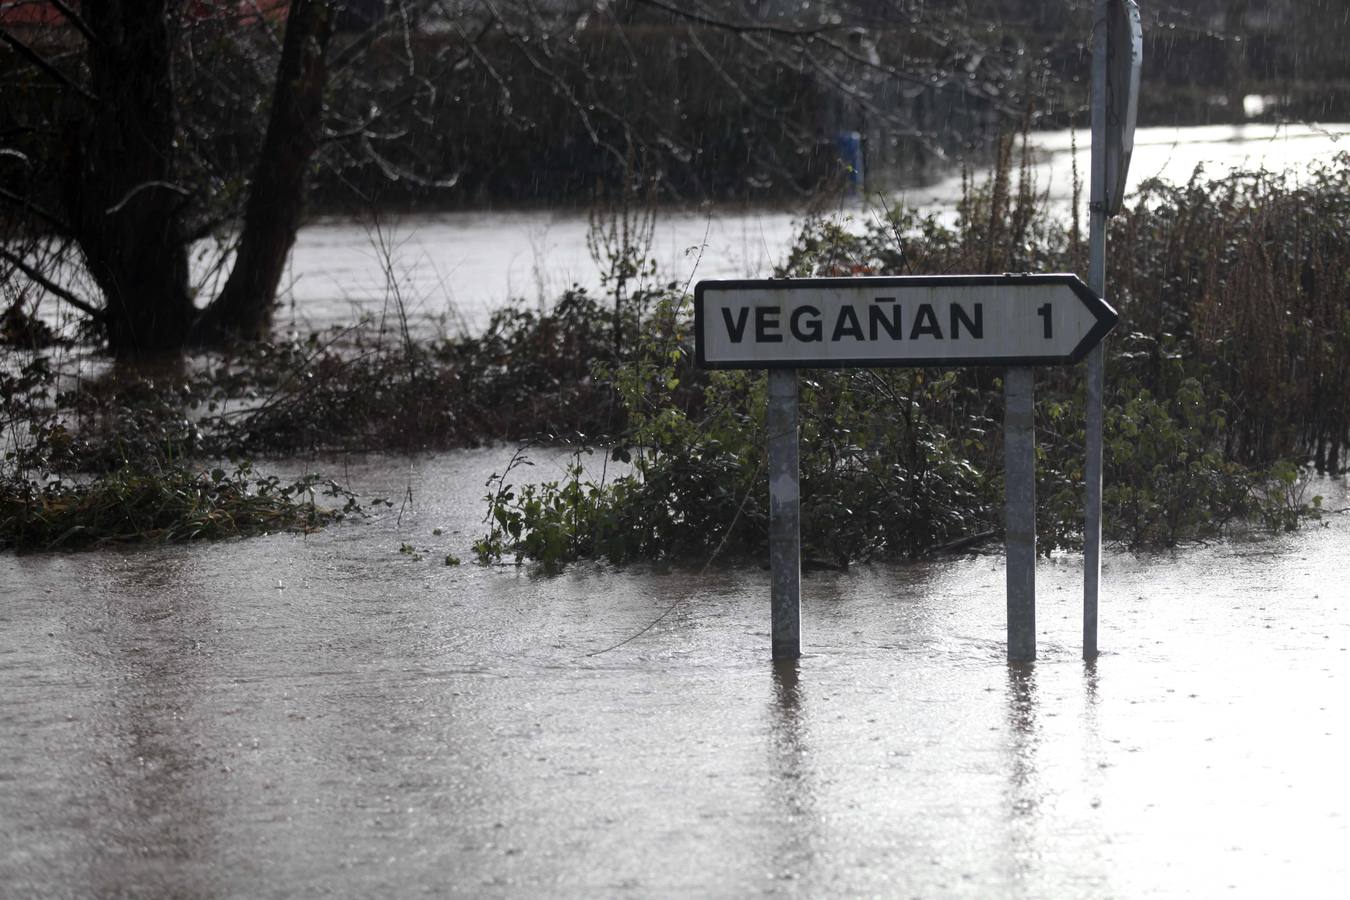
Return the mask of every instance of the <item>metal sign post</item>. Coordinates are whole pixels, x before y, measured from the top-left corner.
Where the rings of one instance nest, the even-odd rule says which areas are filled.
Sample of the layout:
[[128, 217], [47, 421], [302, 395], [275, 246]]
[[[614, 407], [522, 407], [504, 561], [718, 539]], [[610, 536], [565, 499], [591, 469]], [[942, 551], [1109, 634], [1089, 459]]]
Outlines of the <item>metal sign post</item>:
[[800, 654], [800, 524], [798, 379], [796, 370], [779, 368], [769, 371], [766, 422], [768, 434], [769, 526], [772, 619], [771, 624], [772, 657], [776, 660], [797, 658]]
[[1033, 370], [1028, 367], [1012, 367], [1005, 374], [1005, 525], [1007, 616], [1007, 655], [1010, 662], [1034, 661], [1036, 654], [1035, 613], [1035, 568], [1036, 564], [1035, 501], [1034, 383]]
[[[1090, 176], [1089, 263], [1088, 286], [1096, 296], [1105, 296], [1106, 242], [1107, 218], [1121, 209], [1133, 144], [1142, 58], [1142, 32], [1138, 7], [1134, 0], [1095, 0], [1092, 81], [1092, 139]], [[1094, 659], [1098, 653], [1098, 615], [1101, 567], [1102, 527], [1104, 388], [1104, 346], [1098, 343], [1087, 355], [1086, 394], [1083, 645], [1083, 659]]]
[[699, 366], [714, 369], [769, 368], [767, 410], [770, 507], [770, 554], [773, 658], [786, 660], [800, 655], [800, 503], [798, 437], [798, 368], [1007, 365], [1006, 421], [1008, 597], [1008, 656], [1015, 662], [1035, 657], [1035, 526], [1033, 366], [1074, 363], [1084, 357], [1116, 323], [1116, 313], [1073, 274], [1007, 275], [702, 281], [695, 288], [695, 351]]
[[[1103, 28], [1099, 27], [1098, 33], [1104, 32], [1105, 45], [1104, 72], [1104, 125], [1102, 154], [1105, 167], [1103, 199], [1107, 216], [1115, 215], [1122, 209], [1127, 177], [1132, 155], [1136, 125], [1143, 52], [1142, 27], [1139, 7], [1136, 0], [1107, 0]], [[1096, 62], [1096, 47], [1094, 43], [1094, 66]]]
[[[1083, 657], [1090, 660], [1097, 655], [1097, 634], [1102, 532], [1104, 348], [1099, 345], [1088, 355], [1086, 370], [1085, 479], [1083, 644]], [[1092, 126], [1089, 208], [1089, 262], [1088, 283], [1091, 289], [1104, 295], [1106, 218], [1105, 200], [1106, 162], [1105, 156], [1107, 8], [1111, 0], [1097, 0], [1094, 7], [1091, 122]]]

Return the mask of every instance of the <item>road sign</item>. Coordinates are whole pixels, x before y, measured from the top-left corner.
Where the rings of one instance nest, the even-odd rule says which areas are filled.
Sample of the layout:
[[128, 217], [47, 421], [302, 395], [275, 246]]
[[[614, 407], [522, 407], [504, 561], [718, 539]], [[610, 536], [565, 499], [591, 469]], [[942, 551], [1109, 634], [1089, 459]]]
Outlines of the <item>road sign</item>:
[[1132, 154], [1136, 124], [1143, 51], [1142, 27], [1139, 7], [1135, 0], [1109, 0], [1106, 25], [1106, 178], [1104, 203], [1107, 215], [1116, 215], [1122, 208], [1127, 176]]
[[938, 276], [702, 281], [695, 287], [696, 361], [703, 368], [861, 367], [998, 365], [1019, 366], [1067, 364], [1080, 360], [1115, 324], [1117, 313], [1072, 274]]

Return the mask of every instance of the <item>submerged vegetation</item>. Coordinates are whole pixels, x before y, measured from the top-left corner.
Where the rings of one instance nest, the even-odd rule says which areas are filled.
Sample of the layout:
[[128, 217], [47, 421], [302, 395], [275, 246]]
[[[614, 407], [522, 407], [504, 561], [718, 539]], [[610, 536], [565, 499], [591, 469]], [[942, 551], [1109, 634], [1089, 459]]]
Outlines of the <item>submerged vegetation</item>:
[[[187, 540], [318, 526], [359, 509], [353, 496], [315, 477], [288, 484], [259, 475], [242, 459], [309, 452], [446, 448], [502, 441], [540, 441], [580, 448], [567, 478], [542, 485], [521, 483], [523, 452], [488, 484], [486, 532], [474, 547], [480, 560], [531, 559], [555, 567], [580, 558], [625, 560], [758, 553], [767, 536], [763, 374], [750, 371], [702, 372], [692, 365], [689, 286], [661, 283], [645, 259], [643, 215], [625, 206], [596, 228], [596, 252], [610, 270], [601, 297], [574, 288], [548, 310], [503, 309], [481, 335], [416, 339], [404, 320], [393, 331], [364, 327], [200, 356], [159, 370], [94, 365], [25, 322], [17, 305], [6, 335], [30, 348], [13, 352], [0, 377], [5, 446], [0, 469], [0, 547], [64, 549], [135, 540]], [[1252, 172], [1177, 187], [1149, 183], [1112, 225], [1111, 299], [1122, 319], [1108, 343], [1105, 494], [1107, 537], [1134, 548], [1167, 546], [1215, 535], [1231, 522], [1293, 528], [1317, 500], [1301, 495], [1305, 470], [1344, 471], [1350, 432], [1350, 156], [1343, 155], [1299, 179]], [[801, 374], [803, 536], [809, 560], [834, 567], [876, 557], [910, 557], [972, 545], [1002, 531], [1002, 402], [1000, 369], [805, 370]], [[953, 227], [904, 209], [884, 210], [863, 224], [816, 217], [805, 224], [780, 273], [798, 276], [1084, 270], [1087, 248], [1077, 224], [1051, 221], [1008, 142], [988, 186], [969, 191]], [[1082, 372], [1073, 368], [1038, 370], [1038, 527], [1044, 552], [1077, 544], [1081, 532], [1083, 419]]]
[[50, 481], [43, 486], [32, 482], [7, 482], [0, 496], [0, 532], [8, 543], [20, 548], [63, 549], [149, 541], [170, 542], [228, 538], [282, 530], [315, 530], [342, 516], [341, 512], [316, 504], [316, 494], [344, 495], [339, 486], [312, 476], [284, 485], [275, 477], [256, 477], [245, 463], [229, 473], [219, 468], [205, 473], [174, 465], [157, 471], [139, 471], [126, 466], [89, 482]]
[[154, 381], [131, 384], [98, 413], [91, 412], [105, 383], [80, 384], [77, 390], [56, 393], [60, 380], [46, 356], [38, 356], [17, 372], [0, 372], [0, 406], [9, 443], [0, 472], [0, 547], [35, 550], [76, 549], [142, 542], [179, 542], [246, 536], [279, 530], [312, 531], [359, 509], [354, 496], [332, 481], [311, 474], [290, 482], [256, 472], [246, 460], [226, 467], [199, 464], [196, 453], [206, 446], [200, 429], [188, 416], [183, 404], [184, 385], [157, 391]]

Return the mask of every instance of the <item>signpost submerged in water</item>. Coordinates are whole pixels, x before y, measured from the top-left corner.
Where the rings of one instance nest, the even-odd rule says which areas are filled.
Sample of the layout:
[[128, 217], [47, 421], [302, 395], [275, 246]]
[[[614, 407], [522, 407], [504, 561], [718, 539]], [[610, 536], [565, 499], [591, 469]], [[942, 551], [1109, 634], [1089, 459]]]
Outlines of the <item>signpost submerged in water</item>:
[[1010, 661], [1035, 658], [1034, 597], [1035, 580], [1033, 382], [1031, 366], [1074, 363], [1088, 353], [1116, 323], [1116, 312], [1073, 274], [999, 275], [704, 281], [695, 290], [695, 338], [697, 363], [707, 369], [769, 368], [767, 411], [770, 497], [770, 546], [773, 658], [800, 656], [800, 515], [796, 368], [995, 365], [1007, 367], [1005, 427], [1008, 654]]

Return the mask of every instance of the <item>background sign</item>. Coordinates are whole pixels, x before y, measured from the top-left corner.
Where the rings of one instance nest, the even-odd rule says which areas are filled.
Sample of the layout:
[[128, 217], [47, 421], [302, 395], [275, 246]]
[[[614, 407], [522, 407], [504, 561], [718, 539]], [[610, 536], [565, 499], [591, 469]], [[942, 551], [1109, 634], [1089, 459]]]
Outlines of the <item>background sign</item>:
[[1116, 324], [1116, 312], [1071, 274], [701, 281], [695, 288], [696, 360], [704, 368], [942, 366], [984, 365], [1017, 366], [1065, 364], [1080, 360]]
[[1105, 206], [1107, 215], [1114, 215], [1121, 211], [1134, 142], [1143, 52], [1142, 28], [1139, 8], [1135, 0], [1110, 0], [1108, 7], [1106, 79], [1106, 167]]

